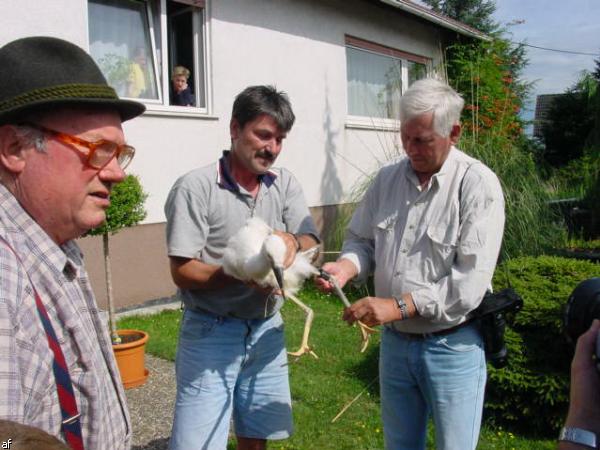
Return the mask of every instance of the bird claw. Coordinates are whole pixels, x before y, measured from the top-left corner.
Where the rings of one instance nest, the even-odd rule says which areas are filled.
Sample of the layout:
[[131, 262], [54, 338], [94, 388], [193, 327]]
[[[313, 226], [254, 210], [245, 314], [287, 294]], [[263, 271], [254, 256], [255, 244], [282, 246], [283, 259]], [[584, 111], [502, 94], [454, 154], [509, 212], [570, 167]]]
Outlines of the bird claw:
[[364, 353], [364, 352], [368, 346], [370, 338], [370, 335], [375, 333], [379, 330], [377, 330], [368, 326], [360, 321], [357, 321], [358, 325], [359, 325], [362, 338], [362, 343], [360, 351], [360, 353]]
[[296, 360], [300, 358], [302, 356], [306, 354], [310, 354], [312, 356], [316, 359], [320, 359], [319, 358], [316, 353], [314, 353], [310, 347], [306, 345], [302, 345], [297, 351], [293, 352], [288, 352], [288, 355], [296, 357]]

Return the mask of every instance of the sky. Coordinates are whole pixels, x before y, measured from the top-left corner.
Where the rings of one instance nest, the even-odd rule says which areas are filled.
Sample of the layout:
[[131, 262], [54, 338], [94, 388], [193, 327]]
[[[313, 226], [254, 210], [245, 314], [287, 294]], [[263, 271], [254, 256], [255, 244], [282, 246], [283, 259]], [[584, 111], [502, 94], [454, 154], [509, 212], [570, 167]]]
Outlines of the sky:
[[542, 94], [561, 93], [574, 84], [582, 70], [593, 70], [595, 66], [594, 59], [600, 59], [600, 0], [496, 0], [497, 9], [493, 17], [495, 21], [505, 24], [515, 21], [524, 21], [524, 23], [508, 26], [506, 37], [515, 42], [523, 42], [535, 46], [561, 50], [594, 54], [596, 56], [578, 55], [526, 47], [526, 55], [529, 62], [523, 73], [523, 78], [527, 81], [535, 81], [532, 97], [527, 104], [523, 116], [528, 119], [532, 118], [536, 95]]

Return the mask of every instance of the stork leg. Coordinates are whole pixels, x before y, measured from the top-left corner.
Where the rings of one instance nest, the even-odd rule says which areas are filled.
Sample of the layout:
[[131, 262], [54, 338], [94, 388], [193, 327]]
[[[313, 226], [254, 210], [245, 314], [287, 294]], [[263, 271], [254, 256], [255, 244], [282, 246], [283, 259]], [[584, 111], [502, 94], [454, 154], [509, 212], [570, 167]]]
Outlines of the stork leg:
[[286, 293], [285, 292], [285, 296], [293, 301], [297, 305], [306, 313], [306, 317], [302, 339], [301, 344], [298, 350], [294, 352], [288, 352], [288, 354], [294, 356], [298, 357], [303, 355], [307, 353], [314, 357], [314, 358], [318, 359], [318, 356], [313, 352], [308, 344], [309, 335], [314, 315], [313, 310], [305, 304], [292, 294]]

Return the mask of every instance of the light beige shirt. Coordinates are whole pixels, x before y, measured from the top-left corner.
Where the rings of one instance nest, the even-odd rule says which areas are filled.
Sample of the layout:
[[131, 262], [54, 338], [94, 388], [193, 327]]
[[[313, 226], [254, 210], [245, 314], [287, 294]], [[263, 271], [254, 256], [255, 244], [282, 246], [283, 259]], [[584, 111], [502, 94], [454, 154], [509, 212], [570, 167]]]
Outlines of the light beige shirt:
[[427, 186], [422, 189], [407, 157], [381, 169], [353, 216], [348, 229], [341, 256], [351, 261], [358, 269], [358, 281], [364, 280], [368, 274], [373, 273], [375, 284], [375, 296], [385, 298], [411, 293], [420, 317], [389, 324], [400, 331], [418, 333], [434, 332], [454, 326], [466, 320], [466, 315], [478, 306], [491, 281], [500, 249], [504, 225], [504, 201], [499, 180], [488, 167], [453, 147], [439, 172], [434, 175]]

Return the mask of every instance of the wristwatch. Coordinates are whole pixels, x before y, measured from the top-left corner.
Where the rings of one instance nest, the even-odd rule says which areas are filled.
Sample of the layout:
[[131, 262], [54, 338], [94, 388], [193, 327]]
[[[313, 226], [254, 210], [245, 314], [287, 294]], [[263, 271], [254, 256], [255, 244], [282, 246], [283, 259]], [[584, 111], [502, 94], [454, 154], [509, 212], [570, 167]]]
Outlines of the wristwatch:
[[560, 433], [559, 437], [559, 441], [565, 441], [589, 447], [597, 450], [597, 439], [596, 434], [590, 431], [584, 430], [579, 428], [569, 427], [563, 427]]
[[393, 296], [393, 298], [396, 302], [397, 306], [400, 310], [402, 315], [401, 320], [404, 320], [407, 316], [407, 307], [406, 303], [401, 296], [399, 297]]

